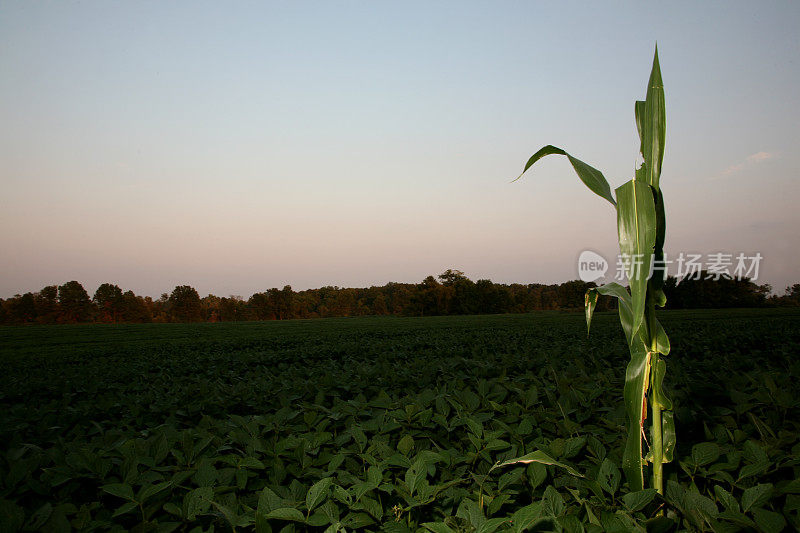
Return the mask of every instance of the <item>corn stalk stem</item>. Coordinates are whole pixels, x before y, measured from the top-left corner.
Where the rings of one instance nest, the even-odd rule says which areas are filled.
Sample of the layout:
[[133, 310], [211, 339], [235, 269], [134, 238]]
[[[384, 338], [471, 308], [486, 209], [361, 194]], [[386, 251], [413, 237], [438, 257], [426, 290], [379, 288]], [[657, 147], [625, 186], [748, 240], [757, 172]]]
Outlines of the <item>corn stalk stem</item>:
[[650, 384], [651, 392], [650, 396], [651, 414], [651, 445], [653, 468], [653, 476], [652, 480], [653, 486], [659, 494], [663, 495], [663, 451], [661, 406], [655, 400], [652, 388], [656, 382], [655, 373], [659, 358], [655, 312], [655, 305], [652, 288], [648, 287], [646, 312], [647, 327], [651, 354], [650, 359]]

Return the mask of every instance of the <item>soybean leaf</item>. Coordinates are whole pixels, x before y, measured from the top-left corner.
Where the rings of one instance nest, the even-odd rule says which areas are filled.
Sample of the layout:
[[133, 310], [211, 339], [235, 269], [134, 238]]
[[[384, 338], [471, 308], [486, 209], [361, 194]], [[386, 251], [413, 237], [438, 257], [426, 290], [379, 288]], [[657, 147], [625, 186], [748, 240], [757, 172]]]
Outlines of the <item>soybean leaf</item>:
[[197, 515], [206, 513], [210, 509], [213, 496], [213, 488], [208, 486], [195, 489], [188, 493], [184, 498], [184, 505], [187, 509], [186, 518], [190, 521], [194, 521]]
[[477, 529], [487, 520], [484, 514], [482, 505], [475, 501], [468, 499], [463, 499], [459, 507], [455, 516], [466, 519], [470, 525]]
[[703, 443], [699, 443], [693, 446], [692, 451], [692, 458], [697, 465], [702, 466], [712, 463], [718, 459], [720, 455], [720, 450], [718, 444], [711, 442], [705, 442]]
[[255, 518], [255, 526], [257, 533], [271, 533], [271, 528], [267, 516], [272, 510], [282, 507], [284, 501], [268, 487], [265, 487], [259, 495]]
[[428, 522], [421, 525], [433, 533], [455, 533], [453, 529], [452, 529], [443, 522]]
[[202, 487], [211, 486], [216, 482], [218, 474], [212, 460], [203, 458], [200, 462], [194, 475], [194, 479], [197, 484]]
[[110, 484], [102, 486], [102, 489], [106, 492], [115, 496], [131, 501], [135, 500], [132, 487], [127, 484]]
[[508, 521], [506, 518], [493, 518], [489, 519], [485, 522], [478, 528], [476, 533], [492, 533], [496, 530], [502, 525]]
[[309, 513], [326, 499], [328, 490], [331, 485], [333, 478], [328, 477], [320, 480], [313, 485], [309, 490], [306, 496], [306, 505]]
[[245, 527], [251, 525], [254, 521], [248, 516], [239, 516], [236, 511], [235, 508], [212, 501], [212, 505], [224, 516], [233, 529], [237, 527]]
[[241, 459], [238, 464], [239, 468], [256, 469], [264, 469], [265, 465], [260, 461], [254, 457], [248, 456]]
[[573, 168], [578, 176], [588, 188], [598, 195], [607, 200], [613, 205], [616, 205], [609, 184], [601, 172], [580, 160], [572, 156], [563, 150], [551, 145], [547, 145], [534, 154], [527, 162], [522, 172], [514, 181], [520, 179], [525, 172], [538, 160], [548, 155], [563, 155], [567, 157]]
[[125, 503], [116, 510], [112, 516], [112, 517], [116, 517], [123, 514], [127, 513], [137, 508], [138, 504], [135, 502], [130, 501]]
[[562, 496], [552, 485], [548, 485], [545, 490], [542, 499], [542, 510], [543, 514], [557, 517], [563, 514], [565, 509], [564, 501]]
[[694, 491], [690, 490], [685, 492], [684, 497], [684, 504], [687, 512], [691, 515], [695, 515], [696, 520], [698, 516], [706, 519], [716, 517], [719, 511], [715, 503], [709, 498]]
[[302, 512], [294, 508], [290, 508], [286, 507], [272, 510], [266, 516], [267, 519], [276, 519], [290, 521], [300, 522], [304, 522], [305, 518]]
[[149, 498], [154, 495], [166, 489], [172, 485], [172, 481], [166, 481], [155, 485], [151, 485], [146, 487], [142, 489], [139, 495], [139, 501], [143, 503]]
[[746, 461], [753, 463], [769, 463], [769, 458], [765, 451], [755, 442], [749, 439], [743, 446], [743, 456]]
[[769, 469], [772, 464], [767, 461], [758, 463], [745, 465], [739, 472], [738, 481], [752, 476], [756, 476], [765, 472]]
[[409, 435], [404, 435], [398, 443], [397, 448], [399, 452], [406, 456], [407, 456], [413, 448], [414, 444], [414, 439]]
[[0, 531], [4, 531], [15, 532], [22, 528], [25, 520], [25, 514], [24, 510], [13, 502], [8, 500], [0, 499]]
[[283, 507], [284, 505], [283, 499], [281, 498], [273, 491], [269, 487], [265, 487], [260, 493], [258, 501], [258, 511], [266, 514], [271, 510]]
[[756, 523], [762, 531], [769, 532], [778, 532], [783, 531], [786, 526], [786, 521], [781, 514], [761, 508], [756, 508], [753, 512]]
[[606, 458], [602, 463], [598, 471], [596, 480], [599, 486], [610, 495], [615, 494], [619, 486], [621, 476], [617, 467], [610, 459]]
[[546, 465], [535, 462], [530, 464], [526, 470], [527, 476], [532, 489], [535, 489], [545, 481], [548, 475]]
[[172, 502], [168, 502], [163, 505], [163, 509], [167, 512], [178, 517], [182, 517], [182, 511], [179, 506]]
[[625, 494], [622, 498], [625, 505], [632, 513], [640, 510], [647, 506], [654, 498], [657, 493], [656, 488], [650, 488], [640, 491], [632, 492]]
[[515, 532], [520, 532], [527, 529], [542, 516], [542, 506], [541, 502], [536, 502], [518, 510], [512, 515], [512, 526]]
[[305, 523], [313, 527], [318, 527], [325, 526], [331, 524], [331, 520], [323, 510], [318, 510], [313, 513], [306, 519]]
[[746, 512], [752, 508], [759, 507], [765, 503], [769, 498], [772, 492], [773, 485], [770, 483], [765, 484], [760, 484], [744, 490], [741, 499], [742, 510]]
[[725, 508], [733, 511], [740, 512], [739, 504], [735, 498], [727, 491], [719, 485], [715, 485], [714, 488], [715, 494], [718, 500], [722, 503]]
[[27, 525], [26, 529], [38, 530], [44, 526], [53, 513], [53, 506], [48, 502], [40, 507], [32, 514]]
[[507, 486], [515, 483], [519, 481], [524, 473], [524, 467], [514, 469], [504, 474], [499, 478], [498, 483], [498, 490], [501, 491]]

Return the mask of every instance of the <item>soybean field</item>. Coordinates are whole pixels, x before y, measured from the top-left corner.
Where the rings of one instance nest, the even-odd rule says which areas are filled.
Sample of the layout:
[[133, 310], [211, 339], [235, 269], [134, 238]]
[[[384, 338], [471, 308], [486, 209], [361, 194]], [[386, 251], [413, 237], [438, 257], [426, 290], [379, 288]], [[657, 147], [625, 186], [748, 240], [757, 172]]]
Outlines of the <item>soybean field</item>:
[[[665, 495], [647, 489], [630, 493], [620, 471], [626, 413], [621, 398], [628, 353], [616, 313], [597, 313], [588, 339], [584, 314], [549, 312], [521, 315], [406, 318], [389, 317], [208, 324], [152, 324], [2, 327], [0, 337], [0, 531], [183, 531], [336, 532], [353, 530], [406, 532], [587, 531], [789, 531], [800, 529], [800, 311], [783, 309], [664, 311], [658, 317], [670, 334], [673, 349], [666, 358], [678, 437], [674, 462], [665, 465]], [[531, 462], [502, 464], [525, 455]]]

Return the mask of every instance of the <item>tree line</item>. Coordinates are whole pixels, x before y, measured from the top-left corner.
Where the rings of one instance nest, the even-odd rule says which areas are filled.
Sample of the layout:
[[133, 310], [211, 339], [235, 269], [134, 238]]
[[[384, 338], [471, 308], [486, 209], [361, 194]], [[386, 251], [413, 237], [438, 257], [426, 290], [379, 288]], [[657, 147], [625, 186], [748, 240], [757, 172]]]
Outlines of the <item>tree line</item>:
[[[50, 285], [35, 293], [30, 292], [0, 301], [0, 324], [119, 323], [280, 320], [302, 318], [346, 317], [378, 315], [414, 316], [520, 313], [542, 310], [583, 310], [585, 291], [596, 284], [576, 280], [558, 284], [499, 284], [485, 279], [472, 281], [460, 271], [449, 269], [437, 277], [429, 276], [417, 284], [391, 282], [385, 285], [366, 288], [343, 288], [332, 286], [295, 292], [289, 285], [253, 294], [246, 300], [238, 296], [220, 297], [210, 294], [203, 298], [189, 285], [176, 286], [170, 294], [164, 293], [158, 299], [134, 294], [110, 283], [100, 285], [92, 298], [78, 281], [70, 281], [59, 286]], [[767, 285], [757, 285], [749, 280], [715, 279], [702, 273], [699, 280], [668, 278], [665, 285], [669, 308], [732, 307], [755, 307], [773, 305], [800, 306], [800, 283], [787, 288], [784, 296], [770, 296], [771, 288]], [[600, 298], [598, 310], [614, 309], [615, 301], [611, 298]]]

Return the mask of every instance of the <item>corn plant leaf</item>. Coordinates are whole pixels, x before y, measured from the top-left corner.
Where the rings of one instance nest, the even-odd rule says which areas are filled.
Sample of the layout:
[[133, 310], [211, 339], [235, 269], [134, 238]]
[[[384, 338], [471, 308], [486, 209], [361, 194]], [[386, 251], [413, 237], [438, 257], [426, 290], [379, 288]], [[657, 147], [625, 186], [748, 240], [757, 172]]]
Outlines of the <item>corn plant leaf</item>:
[[[666, 120], [665, 111], [665, 101], [663, 85], [658, 57], [658, 52], [656, 47], [652, 68], [648, 84], [643, 116], [637, 119], [637, 124], [641, 121], [642, 152], [647, 168], [647, 181], [654, 189], [658, 190], [665, 142]], [[637, 102], [636, 110], [639, 111], [640, 107]]]
[[597, 290], [593, 288], [588, 290], [585, 294], [585, 312], [587, 328], [587, 336], [589, 335], [591, 326], [591, 322], [596, 305], [599, 294]]
[[612, 282], [601, 286], [589, 289], [586, 293], [585, 298], [585, 307], [587, 326], [587, 331], [589, 330], [596, 303], [599, 295], [616, 297], [619, 302], [618, 308], [622, 326], [629, 344], [631, 343], [632, 327], [631, 296], [626, 288], [616, 282]]
[[652, 395], [651, 400], [659, 405], [663, 410], [672, 410], [672, 403], [663, 391], [663, 381], [666, 371], [666, 363], [663, 359], [659, 358], [653, 366], [652, 371]]
[[666, 295], [662, 289], [657, 289], [653, 288], [652, 294], [654, 301], [655, 306], [660, 307], [664, 307], [667, 300]]
[[515, 464], [520, 464], [539, 463], [539, 464], [556, 466], [564, 469], [572, 475], [578, 477], [584, 477], [580, 473], [570, 466], [560, 462], [554, 459], [544, 452], [540, 450], [536, 450], [523, 456], [495, 464], [490, 470]]
[[658, 353], [665, 355], [669, 355], [671, 348], [670, 342], [663, 327], [657, 319], [656, 321], [656, 344]]
[[676, 436], [673, 411], [662, 411], [662, 439], [663, 457], [662, 462], [667, 463], [672, 462], [674, 449], [676, 444]]
[[643, 323], [648, 279], [652, 262], [656, 233], [655, 227], [656, 219], [654, 201], [650, 186], [636, 180], [632, 180], [616, 189], [618, 230], [620, 252], [626, 267], [626, 271], [630, 286], [632, 315], [631, 320], [631, 328], [632, 334], [629, 338], [629, 344]]
[[635, 103], [635, 119], [638, 133], [640, 141], [640, 153], [644, 154], [645, 150], [644, 149], [643, 124], [644, 117], [646, 109], [646, 102], [637, 100]]
[[629, 347], [631, 357], [627, 366], [623, 393], [626, 416], [626, 428], [627, 436], [622, 461], [622, 467], [629, 484], [630, 491], [639, 491], [644, 489], [643, 469], [644, 461], [642, 451], [642, 427], [644, 403], [649, 367], [649, 356], [646, 344], [640, 335], [635, 335]]
[[660, 189], [653, 189], [656, 218], [656, 236], [654, 246], [654, 265], [653, 274], [651, 278], [651, 285], [654, 291], [660, 292], [659, 297], [663, 297], [663, 301], [657, 301], [655, 304], [662, 308], [666, 302], [666, 298], [662, 290], [666, 276], [666, 265], [664, 262], [664, 253], [663, 249], [665, 241], [665, 215], [663, 195]]
[[572, 156], [563, 150], [551, 145], [542, 148], [531, 157], [526, 164], [522, 172], [514, 181], [520, 179], [525, 172], [536, 162], [543, 157], [550, 155], [563, 155], [567, 157], [573, 168], [578, 176], [588, 188], [598, 195], [607, 200], [613, 205], [617, 205], [612, 195], [610, 187], [606, 179], [600, 171], [578, 159]]
[[[621, 324], [630, 345], [632, 332], [632, 301], [631, 296], [626, 288], [616, 283], [612, 282], [602, 286], [589, 289], [585, 295], [585, 309], [587, 325], [587, 331], [589, 330], [594, 311], [599, 295], [616, 297], [618, 300], [618, 307]], [[670, 350], [670, 342], [663, 327], [657, 319], [656, 321], [657, 335], [656, 334], [658, 352], [665, 355], [669, 354]], [[647, 344], [643, 328], [639, 328], [639, 334], [646, 345]]]

